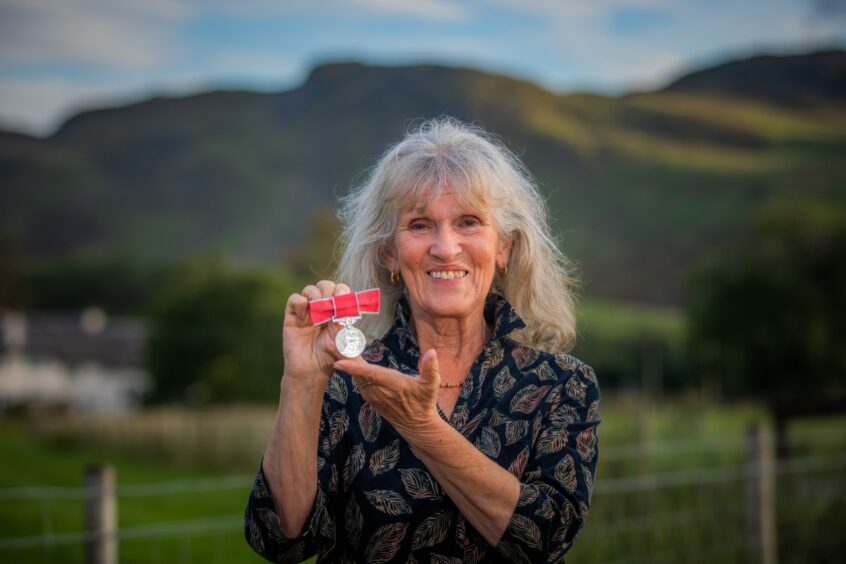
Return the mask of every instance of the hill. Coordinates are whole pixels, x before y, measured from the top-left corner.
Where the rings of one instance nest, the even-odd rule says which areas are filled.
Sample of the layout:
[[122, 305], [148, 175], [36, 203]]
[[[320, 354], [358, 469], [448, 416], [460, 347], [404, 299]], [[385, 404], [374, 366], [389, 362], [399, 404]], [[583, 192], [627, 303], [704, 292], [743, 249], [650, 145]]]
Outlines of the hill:
[[[765, 205], [787, 198], [811, 198], [842, 202], [846, 196], [846, 105], [842, 92], [845, 51], [739, 61], [691, 73], [662, 90], [615, 97], [549, 92], [532, 83], [468, 69], [426, 65], [387, 67], [347, 62], [318, 66], [301, 87], [282, 92], [215, 91], [187, 97], [157, 97], [140, 103], [79, 113], [44, 140], [4, 131], [0, 139], [0, 249], [14, 248], [33, 260], [72, 256], [135, 256], [152, 259], [175, 259], [198, 254], [223, 254], [241, 261], [266, 262], [289, 257], [303, 244], [314, 222], [325, 222], [326, 212], [383, 150], [417, 120], [446, 114], [484, 125], [520, 154], [546, 192], [563, 249], [580, 264], [587, 291], [592, 295], [636, 301], [673, 304], [682, 299], [686, 272], [706, 255], [729, 251], [742, 235], [748, 216]], [[794, 82], [805, 67], [836, 69], [828, 75], [818, 73], [814, 88]], [[748, 79], [760, 68], [767, 68], [770, 89], [754, 89]], [[786, 93], [801, 92], [802, 103], [785, 103]]]

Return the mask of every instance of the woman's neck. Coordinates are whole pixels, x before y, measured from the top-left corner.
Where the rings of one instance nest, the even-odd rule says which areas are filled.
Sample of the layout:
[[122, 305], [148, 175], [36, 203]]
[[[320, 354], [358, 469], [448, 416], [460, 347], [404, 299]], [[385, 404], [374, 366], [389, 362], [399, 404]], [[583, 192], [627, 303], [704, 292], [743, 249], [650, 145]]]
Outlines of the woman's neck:
[[465, 364], [470, 365], [475, 360], [490, 337], [490, 331], [484, 317], [482, 308], [477, 314], [461, 318], [434, 318], [421, 314], [412, 314], [412, 328], [421, 353], [431, 349], [436, 349], [441, 365], [445, 361], [450, 364]]

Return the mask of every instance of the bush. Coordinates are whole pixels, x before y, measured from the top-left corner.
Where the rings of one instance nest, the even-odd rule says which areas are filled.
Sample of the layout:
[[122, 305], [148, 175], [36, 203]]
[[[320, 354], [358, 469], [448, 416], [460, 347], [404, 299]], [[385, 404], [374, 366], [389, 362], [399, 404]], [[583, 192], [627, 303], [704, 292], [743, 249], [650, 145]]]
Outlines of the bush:
[[294, 290], [294, 284], [280, 273], [268, 270], [237, 270], [218, 261], [191, 265], [177, 274], [157, 299], [152, 312], [147, 350], [147, 365], [156, 385], [150, 399], [154, 402], [175, 401], [195, 404], [240, 401], [262, 401], [275, 402], [278, 398], [278, 387], [282, 372], [281, 329], [286, 299]]
[[700, 271], [692, 288], [689, 312], [693, 350], [699, 365], [720, 383], [725, 394], [731, 397], [752, 397], [764, 399], [780, 417], [836, 410], [846, 406], [846, 384], [843, 379], [846, 369], [846, 210], [827, 205], [804, 204], [770, 209], [757, 219], [749, 243], [734, 261], [722, 261]]

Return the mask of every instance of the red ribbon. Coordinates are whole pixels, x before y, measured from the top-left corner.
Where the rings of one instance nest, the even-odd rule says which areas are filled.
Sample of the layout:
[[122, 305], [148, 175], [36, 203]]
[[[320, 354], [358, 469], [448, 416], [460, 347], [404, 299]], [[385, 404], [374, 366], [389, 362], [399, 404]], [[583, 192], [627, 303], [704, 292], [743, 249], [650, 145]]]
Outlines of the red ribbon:
[[358, 317], [362, 314], [378, 314], [380, 309], [380, 289], [376, 288], [359, 292], [354, 292], [316, 300], [309, 302], [309, 310], [313, 325], [317, 325], [328, 321], [351, 317]]

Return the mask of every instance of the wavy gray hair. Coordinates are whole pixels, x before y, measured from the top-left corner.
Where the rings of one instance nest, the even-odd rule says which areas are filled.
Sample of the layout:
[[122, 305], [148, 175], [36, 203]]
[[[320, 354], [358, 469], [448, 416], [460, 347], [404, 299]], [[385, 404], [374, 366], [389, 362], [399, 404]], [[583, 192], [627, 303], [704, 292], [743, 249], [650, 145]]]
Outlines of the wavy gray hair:
[[[339, 212], [343, 230], [339, 243], [341, 255], [335, 279], [355, 289], [378, 287], [382, 290], [383, 312], [393, 313], [402, 290], [390, 283], [390, 273], [382, 262], [385, 250], [393, 245], [399, 214], [419, 203], [434, 200], [448, 187], [465, 207], [472, 210], [486, 209], [494, 219], [501, 236], [513, 240], [507, 276], [494, 275], [493, 287], [507, 299], [526, 322], [527, 327], [513, 335], [516, 341], [551, 352], [569, 350], [575, 342], [574, 289], [577, 281], [568, 273], [570, 266], [551, 235], [546, 204], [529, 172], [514, 154], [481, 128], [450, 118], [440, 118], [424, 122], [387, 150], [372, 169], [366, 181], [342, 199]], [[381, 337], [393, 321], [391, 314], [363, 318], [361, 328], [370, 338]]]

